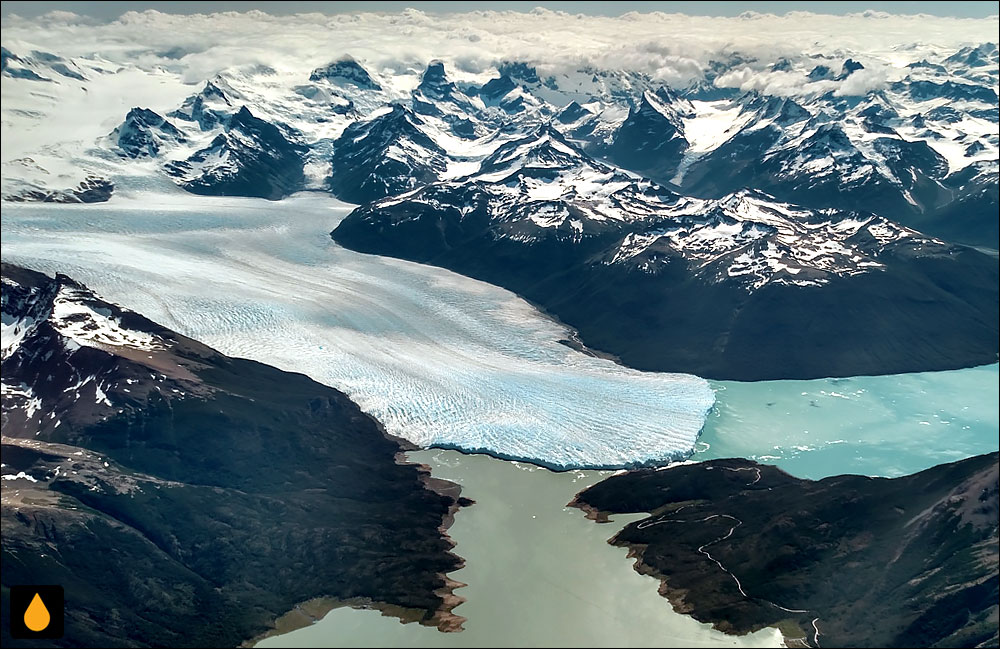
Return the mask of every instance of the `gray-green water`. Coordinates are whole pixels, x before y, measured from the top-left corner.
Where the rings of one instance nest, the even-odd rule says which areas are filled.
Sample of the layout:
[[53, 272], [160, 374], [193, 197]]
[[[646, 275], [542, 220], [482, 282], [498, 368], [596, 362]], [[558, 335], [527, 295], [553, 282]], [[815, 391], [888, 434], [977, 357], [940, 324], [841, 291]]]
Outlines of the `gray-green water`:
[[412, 460], [431, 465], [434, 475], [463, 484], [463, 493], [478, 503], [458, 513], [450, 534], [457, 543], [456, 552], [466, 559], [467, 566], [450, 576], [469, 585], [455, 591], [468, 600], [454, 611], [468, 618], [463, 632], [447, 634], [414, 624], [404, 625], [373, 610], [335, 609], [314, 625], [260, 642], [257, 647], [410, 646], [478, 647], [513, 646], [688, 646], [780, 646], [778, 632], [768, 629], [746, 637], [727, 636], [674, 611], [668, 602], [657, 594], [658, 581], [635, 573], [624, 549], [609, 546], [605, 541], [623, 524], [642, 516], [617, 516], [614, 524], [600, 525], [584, 518], [582, 511], [564, 507], [574, 494], [609, 474], [592, 471], [557, 473], [529, 465], [433, 449], [409, 454]]
[[[531, 466], [447, 451], [423, 451], [410, 457], [431, 466], [435, 475], [458, 482], [477, 504], [460, 512], [450, 533], [467, 565], [452, 576], [470, 585], [456, 591], [468, 600], [455, 611], [469, 619], [464, 632], [448, 635], [412, 624], [405, 626], [374, 611], [337, 609], [312, 626], [260, 642], [260, 647], [391, 646], [484, 646], [507, 645], [552, 646], [775, 646], [780, 640], [773, 630], [739, 638], [726, 636], [675, 612], [656, 592], [658, 581], [635, 573], [623, 550], [607, 545], [606, 540], [635, 516], [618, 516], [611, 525], [597, 525], [565, 505], [574, 494], [608, 474], [588, 470], [558, 474]], [[716, 382], [717, 404], [709, 418], [693, 459], [740, 456], [778, 465], [793, 474], [816, 479], [842, 473], [896, 476], [998, 448], [1000, 377], [997, 365], [955, 371], [808, 381]]]

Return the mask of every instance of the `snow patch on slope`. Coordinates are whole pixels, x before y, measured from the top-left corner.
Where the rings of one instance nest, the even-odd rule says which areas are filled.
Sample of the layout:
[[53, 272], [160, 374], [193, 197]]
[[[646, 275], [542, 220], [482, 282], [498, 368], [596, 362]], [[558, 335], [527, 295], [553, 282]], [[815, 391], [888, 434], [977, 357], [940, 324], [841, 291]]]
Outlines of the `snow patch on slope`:
[[146, 350], [162, 349], [164, 345], [162, 340], [146, 332], [127, 329], [106, 309], [90, 306], [87, 292], [62, 285], [54, 300], [51, 318], [52, 324], [62, 335], [79, 345], [99, 348], [103, 346], [123, 346]]

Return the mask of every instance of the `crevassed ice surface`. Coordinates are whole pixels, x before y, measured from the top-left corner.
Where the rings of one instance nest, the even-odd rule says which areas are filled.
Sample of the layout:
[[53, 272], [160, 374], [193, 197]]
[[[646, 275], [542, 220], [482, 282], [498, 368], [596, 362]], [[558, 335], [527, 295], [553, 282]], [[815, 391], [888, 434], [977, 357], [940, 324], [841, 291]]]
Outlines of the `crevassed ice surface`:
[[444, 446], [526, 460], [552, 467], [616, 467], [680, 457], [691, 451], [715, 397], [707, 381], [688, 375], [637, 372], [579, 353], [557, 342], [570, 333], [509, 292], [438, 268], [349, 251], [332, 242], [328, 234], [352, 207], [320, 195], [303, 195], [280, 201], [146, 193], [141, 198], [118, 197], [100, 205], [4, 205], [2, 223], [3, 259], [48, 272], [64, 272], [83, 282], [104, 297], [231, 355], [246, 357], [304, 374], [348, 393], [365, 410], [383, 422], [389, 432], [423, 446]]

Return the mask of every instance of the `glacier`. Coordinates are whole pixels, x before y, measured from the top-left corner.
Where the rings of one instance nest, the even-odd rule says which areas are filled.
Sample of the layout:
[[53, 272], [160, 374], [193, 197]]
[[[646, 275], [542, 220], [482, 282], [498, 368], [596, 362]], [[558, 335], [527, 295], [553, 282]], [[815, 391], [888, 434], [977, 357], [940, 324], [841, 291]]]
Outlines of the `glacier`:
[[5, 205], [2, 229], [4, 260], [51, 273], [63, 272], [86, 284], [102, 296], [233, 356], [241, 356], [304, 374], [347, 393], [366, 411], [383, 422], [388, 432], [421, 447], [449, 448], [530, 462], [553, 469], [588, 468], [614, 469], [681, 459], [691, 453], [715, 399], [710, 383], [692, 375], [639, 372], [561, 345], [573, 333], [508, 291], [437, 268], [349, 251], [334, 243], [327, 234], [354, 207], [321, 194], [304, 193], [277, 203], [259, 199], [196, 197], [170, 190], [118, 196], [104, 204], [63, 206], [48, 204]]

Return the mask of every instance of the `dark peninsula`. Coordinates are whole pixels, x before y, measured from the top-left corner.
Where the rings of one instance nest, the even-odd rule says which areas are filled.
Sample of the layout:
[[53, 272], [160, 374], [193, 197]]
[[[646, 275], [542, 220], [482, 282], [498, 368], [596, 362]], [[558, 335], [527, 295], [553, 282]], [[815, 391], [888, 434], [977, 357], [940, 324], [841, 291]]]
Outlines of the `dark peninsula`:
[[600, 522], [612, 513], [649, 512], [651, 517], [626, 526], [610, 542], [630, 549], [638, 571], [662, 579], [661, 592], [677, 609], [728, 633], [742, 634], [773, 625], [781, 629], [789, 646], [915, 647], [996, 646], [998, 641], [998, 453], [990, 453], [893, 479], [843, 475], [816, 481], [796, 479], [774, 467], [739, 459], [716, 460], [666, 469], [636, 471], [614, 476], [580, 493], [572, 503]]

